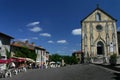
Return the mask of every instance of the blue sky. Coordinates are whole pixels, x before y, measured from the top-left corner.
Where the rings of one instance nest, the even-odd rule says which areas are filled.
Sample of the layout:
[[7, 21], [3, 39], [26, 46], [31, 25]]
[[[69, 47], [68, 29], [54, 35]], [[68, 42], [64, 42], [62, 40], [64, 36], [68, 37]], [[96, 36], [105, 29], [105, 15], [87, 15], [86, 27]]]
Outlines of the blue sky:
[[31, 42], [35, 42], [36, 45], [44, 47], [45, 49], [51, 53], [57, 53], [65, 55], [71, 55], [71, 53], [77, 50], [81, 50], [81, 36], [80, 31], [81, 33], [81, 28], [80, 21], [90, 13], [96, 8], [96, 4], [99, 4], [100, 8], [102, 9], [118, 20], [117, 25], [119, 28], [120, 20], [120, 0], [75, 0], [0, 0], [0, 32], [2, 32], [9, 35], [14, 37], [16, 41], [17, 40], [23, 40], [23, 41], [27, 39]]

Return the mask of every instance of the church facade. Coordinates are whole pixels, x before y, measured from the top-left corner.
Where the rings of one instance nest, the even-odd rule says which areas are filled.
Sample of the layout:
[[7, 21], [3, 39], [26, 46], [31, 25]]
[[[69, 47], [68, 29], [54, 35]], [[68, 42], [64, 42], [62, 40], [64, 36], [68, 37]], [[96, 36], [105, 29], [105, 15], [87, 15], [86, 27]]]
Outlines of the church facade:
[[104, 11], [98, 7], [96, 9], [91, 12], [88, 16], [84, 18], [81, 22], [82, 30], [81, 28], [82, 32], [82, 51], [85, 55], [85, 57], [92, 57], [103, 56], [103, 57], [112, 55], [113, 54], [117, 54], [118, 56], [118, 48], [117, 35], [116, 24], [117, 20]]

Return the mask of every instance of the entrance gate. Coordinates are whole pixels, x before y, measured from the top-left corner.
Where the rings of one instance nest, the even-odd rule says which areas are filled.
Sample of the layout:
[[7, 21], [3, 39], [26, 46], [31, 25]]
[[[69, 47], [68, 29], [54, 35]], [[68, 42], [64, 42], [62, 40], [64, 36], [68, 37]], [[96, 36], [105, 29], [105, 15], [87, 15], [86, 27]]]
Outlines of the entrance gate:
[[104, 53], [104, 46], [103, 42], [99, 41], [97, 44], [97, 54], [99, 55], [103, 55]]

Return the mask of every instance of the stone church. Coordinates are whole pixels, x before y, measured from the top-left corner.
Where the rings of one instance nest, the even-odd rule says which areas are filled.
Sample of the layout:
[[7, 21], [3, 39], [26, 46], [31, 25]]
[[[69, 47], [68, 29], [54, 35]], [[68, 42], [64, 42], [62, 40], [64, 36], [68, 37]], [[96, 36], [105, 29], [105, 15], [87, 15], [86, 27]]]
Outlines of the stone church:
[[117, 54], [118, 56], [118, 48], [117, 35], [116, 24], [117, 20], [114, 18], [97, 6], [95, 10], [94, 10], [87, 16], [81, 21], [82, 31], [82, 50], [84, 53], [86, 58], [87, 57], [99, 57], [99, 56], [103, 57], [107, 57], [113, 54]]

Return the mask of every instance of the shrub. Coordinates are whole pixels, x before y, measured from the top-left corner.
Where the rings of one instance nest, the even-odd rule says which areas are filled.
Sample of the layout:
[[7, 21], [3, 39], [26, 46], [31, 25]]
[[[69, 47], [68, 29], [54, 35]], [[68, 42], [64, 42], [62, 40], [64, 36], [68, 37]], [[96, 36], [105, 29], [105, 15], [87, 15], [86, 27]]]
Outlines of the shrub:
[[109, 59], [110, 65], [115, 66], [117, 62], [117, 56], [118, 55], [114, 54], [110, 56], [110, 61]]

